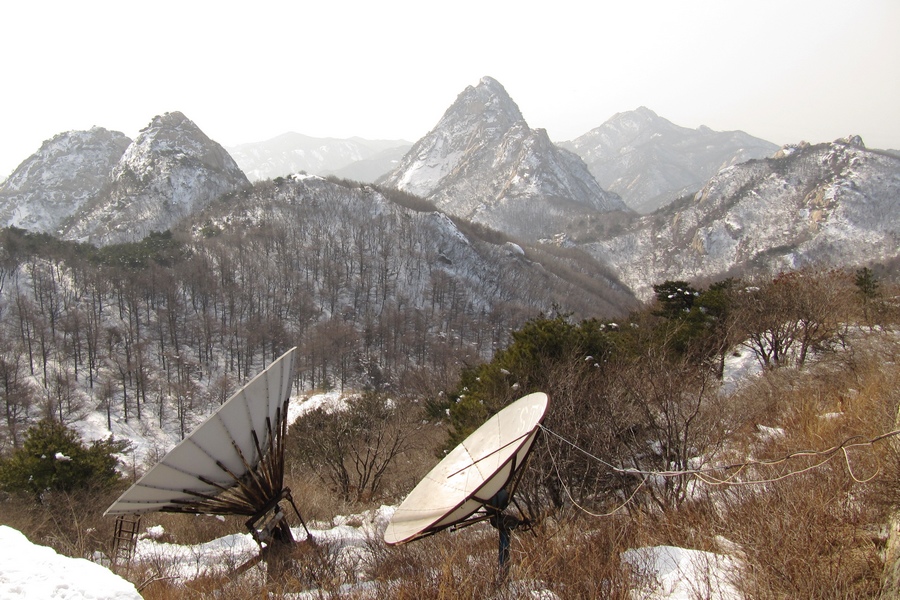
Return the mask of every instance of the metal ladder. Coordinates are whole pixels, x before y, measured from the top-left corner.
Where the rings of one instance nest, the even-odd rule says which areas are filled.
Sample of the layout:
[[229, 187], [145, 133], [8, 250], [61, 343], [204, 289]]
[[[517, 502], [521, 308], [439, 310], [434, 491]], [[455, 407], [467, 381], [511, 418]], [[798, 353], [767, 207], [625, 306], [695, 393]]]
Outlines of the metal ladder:
[[129, 565], [134, 555], [138, 531], [139, 531], [141, 518], [140, 515], [135, 514], [133, 515], [118, 515], [115, 522], [113, 546], [112, 561], [114, 565], [124, 564]]

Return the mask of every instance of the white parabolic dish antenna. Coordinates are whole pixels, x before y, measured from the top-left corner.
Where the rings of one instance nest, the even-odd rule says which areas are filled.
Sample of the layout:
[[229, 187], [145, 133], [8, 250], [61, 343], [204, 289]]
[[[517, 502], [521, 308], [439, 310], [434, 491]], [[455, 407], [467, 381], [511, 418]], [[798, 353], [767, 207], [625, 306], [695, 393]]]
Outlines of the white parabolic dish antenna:
[[419, 483], [396, 510], [385, 531], [384, 539], [387, 544], [401, 544], [461, 523], [481, 508], [512, 480], [517, 470], [523, 463], [537, 435], [548, 404], [546, 393], [538, 392], [523, 397], [498, 412], [449, 453]]
[[107, 509], [104, 515], [140, 514], [153, 511], [253, 515], [277, 499], [283, 490], [283, 444], [296, 348], [291, 348], [224, 403], [219, 409], [175, 447]]

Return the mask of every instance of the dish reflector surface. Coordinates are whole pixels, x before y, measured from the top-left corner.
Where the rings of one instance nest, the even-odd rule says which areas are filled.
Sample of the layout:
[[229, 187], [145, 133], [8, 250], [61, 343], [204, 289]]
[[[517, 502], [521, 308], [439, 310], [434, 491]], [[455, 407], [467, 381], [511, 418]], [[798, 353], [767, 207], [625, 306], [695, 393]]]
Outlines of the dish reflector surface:
[[425, 476], [396, 510], [385, 531], [384, 538], [387, 544], [400, 544], [457, 524], [469, 517], [506, 486], [526, 457], [538, 432], [538, 427], [545, 414], [548, 402], [547, 394], [537, 392], [523, 397], [498, 412], [449, 453]]
[[283, 448], [281, 444], [286, 426], [286, 409], [290, 394], [296, 348], [292, 348], [232, 396], [214, 413], [175, 447], [107, 509], [104, 515], [135, 514], [155, 511], [224, 514], [253, 514], [280, 493], [283, 480]]

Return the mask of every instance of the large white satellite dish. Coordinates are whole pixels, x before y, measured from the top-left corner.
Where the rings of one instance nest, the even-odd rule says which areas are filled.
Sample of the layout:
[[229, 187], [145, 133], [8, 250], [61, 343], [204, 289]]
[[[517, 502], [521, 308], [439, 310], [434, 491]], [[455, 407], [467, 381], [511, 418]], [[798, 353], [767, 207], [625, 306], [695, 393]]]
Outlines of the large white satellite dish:
[[296, 348], [291, 348], [230, 398], [212, 415], [176, 446], [159, 462], [117, 499], [103, 515], [129, 515], [155, 511], [218, 514], [256, 515], [269, 509], [286, 495], [283, 485], [283, 442], [287, 428], [286, 415], [290, 393]]
[[[432, 534], [449, 527], [462, 525], [471, 518], [481, 520], [490, 517], [493, 521], [506, 506], [512, 485], [539, 432], [539, 426], [547, 409], [548, 397], [541, 391], [523, 397], [498, 412], [449, 453], [419, 483], [396, 510], [384, 533], [384, 539], [387, 544], [401, 544]], [[498, 527], [501, 531], [501, 565], [503, 561], [503, 529]], [[486, 512], [479, 518], [474, 516], [480, 509]], [[506, 533], [508, 545], [508, 527]]]

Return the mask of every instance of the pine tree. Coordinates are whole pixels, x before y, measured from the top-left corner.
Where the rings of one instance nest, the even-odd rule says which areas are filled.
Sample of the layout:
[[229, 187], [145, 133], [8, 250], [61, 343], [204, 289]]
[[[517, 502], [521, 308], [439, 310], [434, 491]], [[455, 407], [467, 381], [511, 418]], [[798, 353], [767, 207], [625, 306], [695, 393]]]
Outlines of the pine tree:
[[25, 492], [33, 494], [39, 502], [44, 491], [69, 491], [94, 487], [107, 487], [118, 481], [119, 475], [116, 469], [118, 462], [115, 454], [127, 450], [129, 442], [111, 439], [95, 441], [88, 447], [81, 443], [76, 432], [55, 420], [46, 419], [27, 430], [25, 443], [8, 458], [0, 461], [0, 488], [10, 492]]

